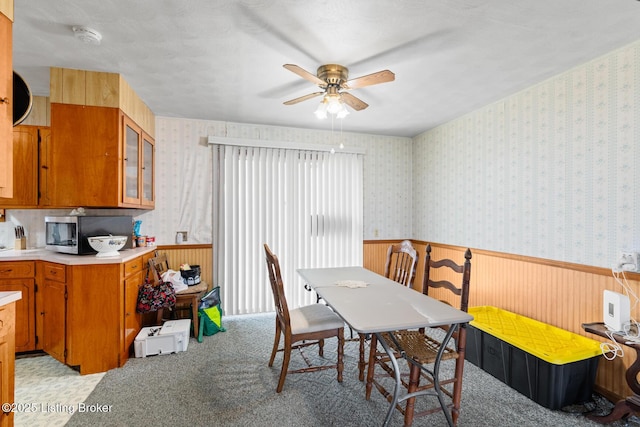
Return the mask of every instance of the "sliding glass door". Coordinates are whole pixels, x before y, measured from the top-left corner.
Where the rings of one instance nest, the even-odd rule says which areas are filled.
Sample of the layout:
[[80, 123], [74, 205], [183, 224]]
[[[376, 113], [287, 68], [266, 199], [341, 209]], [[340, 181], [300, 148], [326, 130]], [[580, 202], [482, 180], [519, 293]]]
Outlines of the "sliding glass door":
[[272, 311], [274, 307], [264, 260], [263, 243], [267, 243], [278, 257], [280, 261], [289, 307], [293, 308], [315, 302], [315, 295], [305, 290], [304, 285], [296, 272], [297, 268], [362, 265], [363, 208], [362, 155], [357, 154], [256, 147], [245, 147], [220, 145], [215, 152], [214, 171], [214, 276], [222, 288], [223, 308], [227, 314], [242, 314]]

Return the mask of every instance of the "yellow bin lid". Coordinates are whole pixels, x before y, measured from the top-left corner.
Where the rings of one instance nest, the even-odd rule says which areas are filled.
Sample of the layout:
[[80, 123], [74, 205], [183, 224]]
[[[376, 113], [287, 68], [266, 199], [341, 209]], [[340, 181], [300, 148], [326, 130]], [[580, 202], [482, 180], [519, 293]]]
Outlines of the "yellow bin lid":
[[491, 306], [470, 307], [467, 312], [475, 318], [469, 323], [474, 327], [498, 338], [547, 362], [559, 365], [579, 361], [601, 355], [600, 342], [533, 319]]

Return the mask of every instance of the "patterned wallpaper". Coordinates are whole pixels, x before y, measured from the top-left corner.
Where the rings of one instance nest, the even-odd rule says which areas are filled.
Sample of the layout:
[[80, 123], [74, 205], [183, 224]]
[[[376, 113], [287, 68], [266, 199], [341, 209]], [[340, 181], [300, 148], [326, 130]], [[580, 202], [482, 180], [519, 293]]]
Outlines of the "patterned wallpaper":
[[640, 41], [457, 119], [414, 138], [414, 208], [413, 238], [603, 267], [612, 267], [621, 249], [640, 251], [640, 61]]
[[411, 234], [411, 187], [406, 184], [411, 182], [411, 169], [412, 141], [408, 138], [334, 132], [225, 122], [157, 117], [156, 122], [157, 199], [155, 211], [141, 215], [144, 224], [148, 224], [156, 235], [158, 244], [170, 244], [174, 242], [176, 231], [187, 231], [190, 243], [210, 243], [212, 239], [212, 147], [207, 144], [208, 136], [239, 138], [335, 145], [340, 137], [346, 147], [362, 148], [367, 152], [364, 156], [364, 239], [375, 238], [376, 234], [381, 238], [404, 238]]

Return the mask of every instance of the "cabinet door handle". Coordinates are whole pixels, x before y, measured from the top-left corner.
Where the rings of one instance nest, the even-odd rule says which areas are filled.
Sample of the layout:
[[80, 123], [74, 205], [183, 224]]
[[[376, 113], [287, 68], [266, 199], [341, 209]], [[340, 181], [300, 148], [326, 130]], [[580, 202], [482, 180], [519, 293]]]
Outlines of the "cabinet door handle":
[[2, 104], [3, 103], [8, 105], [9, 103], [9, 99], [6, 97], [2, 98], [0, 98], [0, 104]]
[[12, 271], [12, 269], [7, 269], [3, 270], [0, 270], [0, 273], [11, 273]]

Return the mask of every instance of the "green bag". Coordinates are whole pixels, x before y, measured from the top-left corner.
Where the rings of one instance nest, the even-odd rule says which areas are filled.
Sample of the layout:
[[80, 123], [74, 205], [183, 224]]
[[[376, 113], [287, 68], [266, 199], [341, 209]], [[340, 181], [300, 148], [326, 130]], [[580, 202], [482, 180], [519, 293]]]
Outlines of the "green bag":
[[220, 296], [219, 298], [220, 287], [217, 286], [204, 296], [201, 300], [198, 311], [199, 321], [198, 342], [202, 342], [204, 336], [210, 336], [215, 334], [218, 332], [225, 332], [226, 330], [222, 325], [222, 319], [223, 311], [220, 305]]

